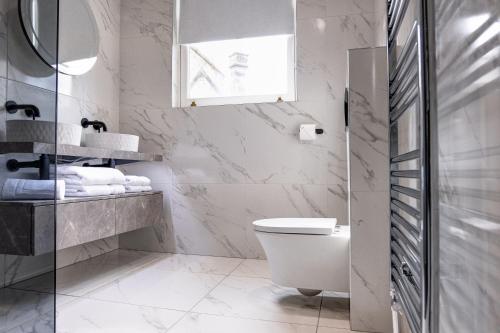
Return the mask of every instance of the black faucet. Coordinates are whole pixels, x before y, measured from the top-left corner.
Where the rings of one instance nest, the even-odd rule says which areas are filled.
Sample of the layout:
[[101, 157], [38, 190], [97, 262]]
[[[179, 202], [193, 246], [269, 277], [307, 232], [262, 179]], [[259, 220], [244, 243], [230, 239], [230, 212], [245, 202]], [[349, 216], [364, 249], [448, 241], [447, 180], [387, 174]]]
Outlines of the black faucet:
[[84, 118], [81, 120], [81, 124], [83, 128], [87, 128], [87, 127], [91, 126], [100, 133], [101, 131], [101, 127], [104, 132], [107, 132], [107, 127], [105, 123], [101, 121], [93, 120], [95, 121], [90, 121], [86, 118]]
[[34, 120], [40, 117], [40, 113], [39, 109], [35, 105], [27, 104], [18, 104], [14, 101], [8, 101], [5, 103], [5, 107], [6, 111], [10, 114], [15, 114], [19, 110], [24, 110], [26, 115]]

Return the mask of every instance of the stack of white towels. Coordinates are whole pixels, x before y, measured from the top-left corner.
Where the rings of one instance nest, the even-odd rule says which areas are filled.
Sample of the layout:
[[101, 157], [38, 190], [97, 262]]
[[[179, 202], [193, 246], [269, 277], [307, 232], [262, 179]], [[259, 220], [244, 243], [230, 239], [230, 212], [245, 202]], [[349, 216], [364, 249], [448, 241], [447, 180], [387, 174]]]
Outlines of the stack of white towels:
[[151, 191], [152, 189], [151, 185], [151, 181], [149, 178], [142, 176], [126, 175], [125, 178], [125, 189], [127, 193], [136, 192], [142, 192]]
[[21, 179], [14, 179], [10, 178], [5, 180], [2, 185], [0, 182], [1, 192], [1, 200], [55, 200], [53, 199], [63, 200], [65, 195], [65, 182], [62, 180], [43, 180]]
[[60, 201], [66, 197], [87, 197], [113, 195], [128, 193], [152, 191], [151, 182], [149, 178], [141, 176], [125, 176], [120, 170], [111, 168], [99, 167], [58, 166], [57, 171], [57, 181], [51, 180], [7, 179], [4, 183], [0, 183], [0, 196], [2, 200], [35, 200], [52, 199], [56, 198]]
[[66, 197], [83, 197], [122, 194], [126, 192], [125, 187], [126, 182], [124, 174], [119, 170], [111, 168], [99, 167], [62, 166], [58, 166], [57, 171], [57, 178], [64, 181], [66, 185], [66, 189], [65, 193]]

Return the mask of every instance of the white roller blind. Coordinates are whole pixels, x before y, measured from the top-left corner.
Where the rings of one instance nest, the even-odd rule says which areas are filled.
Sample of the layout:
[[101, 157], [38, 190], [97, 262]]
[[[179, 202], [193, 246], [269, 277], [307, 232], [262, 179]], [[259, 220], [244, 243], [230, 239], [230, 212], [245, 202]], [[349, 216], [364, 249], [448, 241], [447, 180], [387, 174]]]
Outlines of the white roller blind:
[[185, 44], [223, 40], [276, 35], [295, 34], [295, 0], [177, 0], [177, 36], [179, 44]]

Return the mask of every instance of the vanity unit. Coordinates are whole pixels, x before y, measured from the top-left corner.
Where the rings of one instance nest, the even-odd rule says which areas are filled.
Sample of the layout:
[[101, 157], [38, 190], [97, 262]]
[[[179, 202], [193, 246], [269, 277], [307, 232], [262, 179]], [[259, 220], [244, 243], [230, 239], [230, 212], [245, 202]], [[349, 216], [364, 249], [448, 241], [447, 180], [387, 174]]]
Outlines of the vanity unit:
[[[70, 198], [63, 200], [0, 201], [0, 253], [5, 254], [28, 256], [36, 256], [53, 251], [54, 247], [59, 250], [139, 229], [160, 223], [163, 210], [163, 193], [156, 191], [151, 192], [129, 193], [117, 195], [75, 198]], [[71, 145], [58, 145], [34, 142], [0, 142], [0, 154], [27, 154], [28, 158], [33, 158], [33, 155], [43, 157], [47, 165], [56, 158], [62, 161], [76, 161], [102, 159], [107, 160], [106, 165], [111, 166], [142, 161], [162, 161], [163, 157], [159, 154], [112, 150], [100, 148], [83, 147]], [[8, 163], [12, 166], [35, 162], [22, 162], [10, 159]], [[42, 170], [43, 165], [31, 165]], [[48, 174], [48, 170], [39, 172]], [[56, 220], [54, 233], [54, 218]]]
[[11, 201], [0, 201], [0, 209], [2, 213], [0, 217], [0, 253], [13, 255], [34, 256], [52, 252], [54, 248], [54, 213], [56, 217], [56, 249], [59, 250], [150, 226], [161, 221], [163, 206], [163, 192], [146, 192], [107, 196], [79, 198], [74, 198], [57, 201], [57, 209], [53, 200]]

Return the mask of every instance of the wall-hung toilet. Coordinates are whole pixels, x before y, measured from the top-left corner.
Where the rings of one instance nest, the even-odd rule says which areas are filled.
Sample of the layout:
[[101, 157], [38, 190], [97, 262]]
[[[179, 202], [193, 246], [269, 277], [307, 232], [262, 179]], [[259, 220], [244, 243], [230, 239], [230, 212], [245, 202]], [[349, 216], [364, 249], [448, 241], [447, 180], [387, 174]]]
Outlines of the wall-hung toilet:
[[303, 294], [311, 296], [324, 290], [349, 293], [349, 251], [350, 227], [336, 225], [336, 218], [282, 218], [280, 219], [266, 219], [253, 222], [256, 235], [264, 249], [269, 263], [273, 282], [283, 286], [297, 288]]

